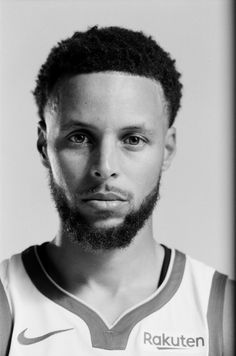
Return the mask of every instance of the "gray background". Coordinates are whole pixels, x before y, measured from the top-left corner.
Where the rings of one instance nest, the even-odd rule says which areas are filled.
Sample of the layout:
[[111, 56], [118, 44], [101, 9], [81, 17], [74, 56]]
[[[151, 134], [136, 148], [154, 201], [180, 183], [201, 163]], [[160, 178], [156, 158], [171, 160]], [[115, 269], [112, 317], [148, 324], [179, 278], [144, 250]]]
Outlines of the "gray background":
[[91, 25], [117, 25], [139, 30], [152, 35], [177, 61], [178, 69], [183, 73], [184, 95], [181, 109], [176, 120], [178, 150], [172, 166], [162, 177], [161, 192], [161, 199], [155, 212], [154, 229], [157, 240], [177, 248], [233, 277], [232, 232], [232, 135], [232, 82], [231, 13], [230, 0], [171, 0], [81, 1], [18, 1], [0, 2], [1, 77], [0, 86], [0, 207], [0, 260], [33, 244], [52, 239], [56, 233], [57, 219], [48, 191], [46, 173], [40, 163], [36, 148], [36, 133], [37, 115], [31, 92], [38, 69], [45, 59], [51, 47], [58, 41], [70, 35], [77, 30], [84, 30]]

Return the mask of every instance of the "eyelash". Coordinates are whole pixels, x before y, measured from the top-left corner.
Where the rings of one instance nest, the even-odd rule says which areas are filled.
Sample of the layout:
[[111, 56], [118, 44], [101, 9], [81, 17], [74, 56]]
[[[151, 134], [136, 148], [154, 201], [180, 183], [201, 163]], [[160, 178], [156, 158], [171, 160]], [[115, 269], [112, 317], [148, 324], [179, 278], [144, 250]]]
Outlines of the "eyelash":
[[146, 142], [147, 144], [147, 140], [144, 139], [144, 138], [137, 135], [131, 135], [127, 137], [124, 141], [130, 139], [130, 138], [134, 138], [138, 139], [138, 143], [137, 144], [133, 144], [129, 143], [129, 145], [134, 146], [140, 146], [139, 144], [141, 140], [142, 142], [142, 147]]
[[90, 143], [88, 137], [89, 136], [85, 136], [87, 135], [81, 133], [81, 134], [79, 133], [78, 133], [71, 135], [69, 138], [69, 139], [72, 143], [79, 144], [84, 144], [84, 139], [83, 142], [76, 142], [72, 139], [76, 137], [78, 138], [78, 136], [85, 138], [87, 138], [88, 142], [85, 143]]
[[[91, 144], [92, 142], [92, 141], [88, 136], [88, 135], [80, 133], [75, 133], [69, 137], [69, 141], [70, 141], [75, 144], [80, 145], [84, 145]], [[147, 139], [144, 138], [134, 134], [133, 135], [125, 136], [127, 137], [123, 139], [124, 144], [128, 144], [129, 146], [143, 146], [146, 142], [147, 144]], [[124, 142], [130, 139], [133, 138], [135, 138], [139, 140], [135, 144]], [[77, 137], [83, 138], [82, 142], [75, 142], [77, 141], [72, 139], [76, 137], [79, 138]], [[85, 142], [85, 139], [87, 139], [87, 142]], [[141, 145], [140, 145], [140, 141], [142, 141]]]

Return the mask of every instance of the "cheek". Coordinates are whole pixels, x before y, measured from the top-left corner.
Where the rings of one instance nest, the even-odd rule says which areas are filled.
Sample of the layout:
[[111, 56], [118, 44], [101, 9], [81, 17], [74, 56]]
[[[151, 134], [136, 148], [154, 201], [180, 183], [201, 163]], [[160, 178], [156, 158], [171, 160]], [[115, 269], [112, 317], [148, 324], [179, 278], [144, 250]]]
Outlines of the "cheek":
[[72, 188], [77, 186], [79, 181], [86, 175], [87, 165], [88, 158], [84, 155], [80, 155], [77, 153], [73, 153], [69, 150], [66, 149], [62, 150], [58, 150], [54, 149], [54, 150], [49, 151], [49, 158], [54, 178], [56, 182], [59, 186], [63, 186], [64, 188], [68, 187]]
[[161, 163], [156, 160], [154, 160], [156, 161], [151, 163], [153, 164], [146, 164], [136, 177], [137, 185], [141, 188], [146, 192], [150, 192], [156, 185], [160, 175], [161, 171]]
[[133, 159], [131, 164], [126, 168], [129, 172], [129, 176], [131, 180], [133, 186], [136, 191], [137, 195], [144, 196], [150, 193], [150, 192], [156, 185], [160, 176], [162, 167], [163, 159], [163, 150], [159, 149], [153, 149], [148, 152], [138, 159]]

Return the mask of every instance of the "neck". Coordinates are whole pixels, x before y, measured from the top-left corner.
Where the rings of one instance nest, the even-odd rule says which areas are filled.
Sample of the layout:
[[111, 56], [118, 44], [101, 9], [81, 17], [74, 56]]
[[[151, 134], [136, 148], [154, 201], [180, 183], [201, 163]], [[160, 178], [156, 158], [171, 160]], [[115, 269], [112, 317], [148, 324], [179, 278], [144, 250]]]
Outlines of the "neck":
[[123, 249], [116, 249], [109, 251], [88, 252], [83, 250], [80, 246], [70, 242], [69, 238], [60, 229], [56, 238], [48, 247], [47, 252], [49, 259], [53, 265], [51, 270], [57, 270], [57, 282], [72, 293], [76, 294], [83, 285], [97, 286], [108, 289], [114, 293], [129, 286], [137, 286], [142, 283], [150, 283], [150, 279], [158, 279], [160, 273], [164, 255], [163, 248], [153, 239], [152, 218], [150, 218], [145, 225], [137, 234], [134, 239], [128, 247]]

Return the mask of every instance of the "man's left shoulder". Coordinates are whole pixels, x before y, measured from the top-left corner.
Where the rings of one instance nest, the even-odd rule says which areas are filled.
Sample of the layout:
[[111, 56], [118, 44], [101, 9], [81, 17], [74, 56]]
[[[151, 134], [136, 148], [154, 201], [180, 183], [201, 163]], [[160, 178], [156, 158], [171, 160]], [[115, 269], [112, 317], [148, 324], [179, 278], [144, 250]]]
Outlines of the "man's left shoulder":
[[234, 341], [235, 335], [235, 312], [234, 314], [235, 308], [235, 287], [236, 283], [234, 280], [228, 279], [227, 278], [225, 289], [224, 303], [223, 312], [223, 340], [224, 356], [230, 356], [234, 355], [235, 347]]

